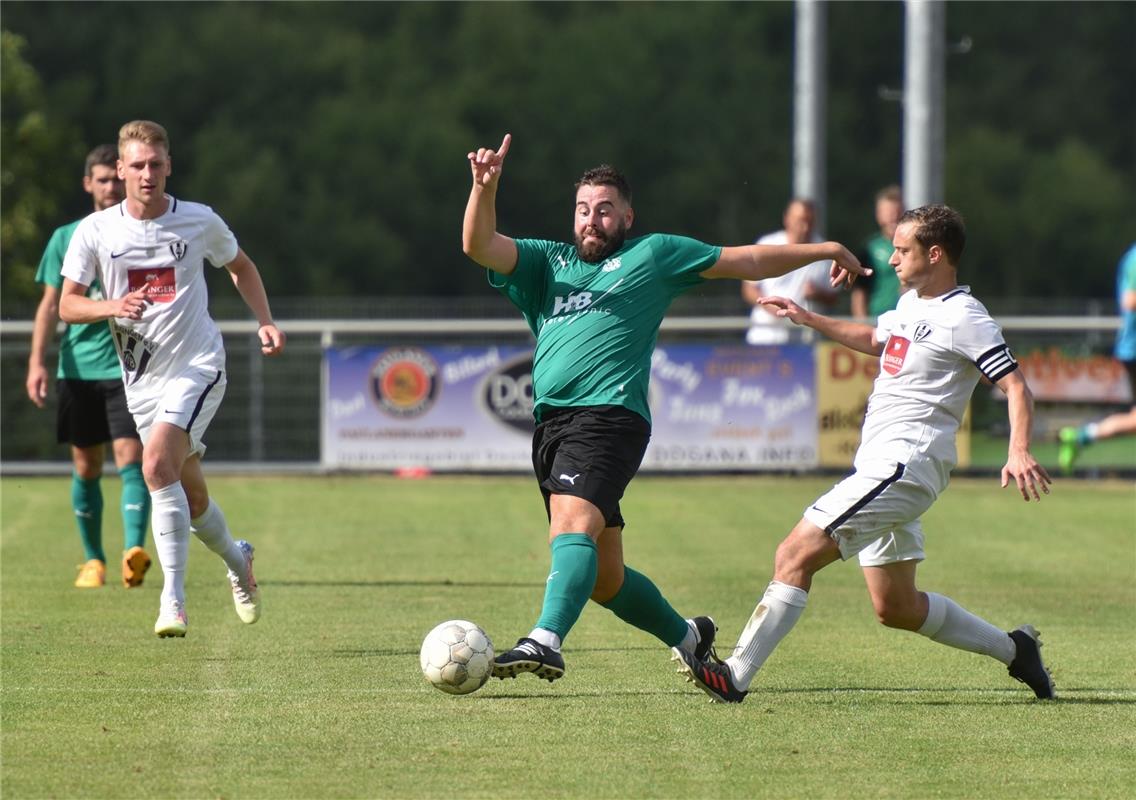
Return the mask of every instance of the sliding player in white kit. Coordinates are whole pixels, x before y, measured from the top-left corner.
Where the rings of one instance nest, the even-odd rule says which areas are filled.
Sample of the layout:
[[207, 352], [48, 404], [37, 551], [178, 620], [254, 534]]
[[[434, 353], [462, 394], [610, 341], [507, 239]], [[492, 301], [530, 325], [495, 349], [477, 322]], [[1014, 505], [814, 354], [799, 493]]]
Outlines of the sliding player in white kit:
[[[187, 629], [184, 584], [191, 531], [226, 562], [238, 618], [251, 625], [261, 613], [260, 595], [252, 568], [253, 548], [246, 540], [234, 541], [220, 508], [210, 499], [199, 461], [206, 449], [201, 440], [225, 393], [225, 354], [219, 329], [209, 315], [204, 262], [225, 267], [245, 302], [257, 318], [262, 354], [272, 356], [282, 352], [286, 336], [274, 324], [260, 274], [221, 218], [205, 205], [176, 200], [163, 192], [171, 169], [168, 134], [158, 123], [142, 120], [124, 124], [119, 133], [118, 175], [125, 181], [126, 198], [122, 203], [86, 217], [76, 229], [64, 260], [60, 315], [67, 323], [108, 320], [122, 363], [128, 404], [143, 442], [143, 472], [152, 500], [152, 530], [164, 580], [155, 632], [160, 637], [184, 637]], [[85, 291], [98, 278], [107, 299], [86, 298]]]
[[684, 673], [717, 702], [742, 702], [757, 671], [803, 613], [814, 574], [836, 560], [858, 556], [877, 617], [886, 626], [917, 632], [941, 644], [990, 656], [1006, 664], [1010, 675], [1029, 686], [1038, 698], [1054, 698], [1053, 683], [1040, 655], [1040, 640], [1031, 625], [1007, 633], [965, 610], [948, 597], [916, 589], [915, 570], [924, 555], [920, 517], [946, 487], [956, 460], [955, 436], [977, 381], [983, 376], [1007, 393], [1010, 427], [1008, 458], [1000, 476], [1004, 488], [1012, 476], [1025, 501], [1049, 492], [1050, 477], [1028, 451], [1033, 399], [997, 324], [966, 286], [958, 286], [956, 268], [966, 240], [962, 217], [947, 206], [931, 205], [904, 212], [894, 236], [891, 263], [906, 291], [895, 309], [880, 316], [875, 326], [832, 319], [804, 310], [790, 300], [769, 296], [762, 301], [779, 316], [810, 327], [855, 350], [881, 356], [880, 372], [870, 396], [853, 473], [810, 506], [776, 551], [774, 576], [726, 662], [694, 658], [685, 651], [674, 650]]

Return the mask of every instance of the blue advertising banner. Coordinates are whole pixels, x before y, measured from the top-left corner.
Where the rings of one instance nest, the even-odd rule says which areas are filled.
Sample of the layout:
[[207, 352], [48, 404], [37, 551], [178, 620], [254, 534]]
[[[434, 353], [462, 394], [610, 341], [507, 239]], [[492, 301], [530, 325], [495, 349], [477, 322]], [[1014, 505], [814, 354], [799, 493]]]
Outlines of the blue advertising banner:
[[[323, 465], [331, 468], [454, 471], [530, 471], [530, 440], [534, 425], [530, 347], [405, 346], [367, 347], [325, 349], [321, 448]], [[772, 469], [808, 469], [817, 465], [817, 422], [814, 359], [810, 346], [767, 347], [691, 345], [658, 346], [653, 357], [650, 399], [654, 432], [642, 466], [645, 471], [738, 471]]]
[[653, 421], [652, 440], [644, 460], [643, 470], [718, 470], [805, 469], [817, 466], [817, 413], [813, 349], [810, 345], [760, 346], [659, 345], [653, 354], [650, 399]]

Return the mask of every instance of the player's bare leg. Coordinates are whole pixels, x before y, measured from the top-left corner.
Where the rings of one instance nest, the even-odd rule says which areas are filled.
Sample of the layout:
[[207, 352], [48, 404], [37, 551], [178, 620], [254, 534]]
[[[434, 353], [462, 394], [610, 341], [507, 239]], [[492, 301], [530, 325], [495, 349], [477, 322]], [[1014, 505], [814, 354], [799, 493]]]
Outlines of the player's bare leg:
[[1006, 665], [1011, 676], [1029, 685], [1038, 698], [1054, 697], [1052, 682], [1040, 656], [1040, 642], [1032, 626], [1024, 626], [1009, 634], [963, 608], [950, 598], [935, 593], [918, 591], [915, 578], [918, 561], [905, 561], [885, 565], [864, 567], [863, 572], [878, 620], [886, 626], [918, 633], [944, 645], [992, 657]]
[[1122, 436], [1136, 436], [1136, 405], [1129, 410], [1113, 414], [1098, 421], [1085, 424], [1079, 427], [1063, 427], [1059, 432], [1060, 447], [1059, 452], [1059, 464], [1063, 472], [1067, 474], [1071, 473], [1082, 450], [1098, 440]]

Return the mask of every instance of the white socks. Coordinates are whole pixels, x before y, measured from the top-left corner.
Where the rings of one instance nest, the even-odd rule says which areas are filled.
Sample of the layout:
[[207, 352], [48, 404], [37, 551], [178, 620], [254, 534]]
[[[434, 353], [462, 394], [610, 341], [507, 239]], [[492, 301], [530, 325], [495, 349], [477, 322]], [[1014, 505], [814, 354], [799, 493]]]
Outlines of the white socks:
[[1016, 646], [1008, 634], [964, 609], [948, 597], [926, 591], [928, 602], [928, 615], [923, 625], [917, 632], [939, 643], [956, 648], [990, 656], [1009, 666], [1016, 654]]
[[191, 520], [191, 530], [210, 550], [220, 555], [230, 569], [242, 579], [247, 579], [247, 566], [243, 553], [232, 537], [223, 513], [210, 497], [208, 508], [202, 515]]
[[803, 612], [809, 594], [802, 589], [778, 582], [772, 581], [742, 632], [732, 656], [726, 660], [733, 676], [735, 686], [742, 691], [747, 690], [754, 676], [780, 641], [793, 627]]
[[676, 646], [680, 649], [693, 654], [697, 646], [700, 642], [700, 638], [697, 629], [691, 620], [686, 620], [687, 626], [687, 632], [682, 641]]
[[555, 632], [541, 628], [534, 628], [527, 637], [543, 645], [559, 652], [562, 644], [561, 639]]
[[177, 482], [150, 493], [152, 508], [151, 521], [156, 552], [165, 578], [160, 601], [164, 605], [171, 601], [185, 602], [184, 586], [191, 530], [208, 548], [222, 557], [230, 570], [235, 572], [243, 579], [247, 579], [247, 565], [244, 555], [230, 534], [225, 518], [219, 507], [210, 499], [208, 509], [199, 517], [191, 521], [188, 501], [181, 483]]
[[190, 531], [190, 515], [188, 502], [181, 483], [176, 482], [150, 493], [151, 501], [151, 522], [156, 552], [164, 577], [161, 599], [163, 606], [175, 600], [181, 603], [185, 601], [184, 586]]

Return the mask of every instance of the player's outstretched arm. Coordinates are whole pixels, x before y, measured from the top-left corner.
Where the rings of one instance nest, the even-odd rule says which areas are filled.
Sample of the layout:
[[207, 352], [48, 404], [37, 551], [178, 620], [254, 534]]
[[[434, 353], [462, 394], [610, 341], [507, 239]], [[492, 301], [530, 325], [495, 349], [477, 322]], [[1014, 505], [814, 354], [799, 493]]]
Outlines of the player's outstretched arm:
[[273, 356], [280, 354], [285, 346], [286, 336], [274, 323], [262, 279], [256, 266], [242, 249], [238, 248], [237, 256], [226, 266], [235, 286], [246, 304], [256, 317], [258, 324], [258, 338], [261, 344], [262, 355]]
[[1001, 487], [1006, 488], [1012, 477], [1024, 500], [1028, 502], [1032, 496], [1035, 500], [1040, 500], [1039, 488], [1042, 493], [1049, 494], [1052, 481], [1046, 470], [1038, 463], [1029, 450], [1029, 439], [1032, 423], [1033, 396], [1020, 370], [1015, 370], [997, 381], [997, 385], [1007, 394], [1010, 426], [1010, 437], [1007, 461], [1001, 472]]
[[793, 270], [816, 261], [831, 260], [831, 284], [835, 288], [845, 284], [851, 285], [857, 275], [867, 275], [872, 273], [872, 269], [863, 267], [855, 255], [838, 242], [829, 241], [820, 243], [773, 245], [752, 245], [733, 247], [723, 247], [718, 261], [701, 275], [705, 278], [731, 278], [754, 281], [780, 276]]
[[59, 290], [51, 285], [45, 285], [43, 293], [34, 318], [33, 328], [26, 380], [26, 391], [32, 402], [39, 408], [45, 408], [49, 379], [49, 375], [46, 363], [46, 352], [48, 343], [52, 340], [55, 328], [59, 318]]
[[114, 318], [140, 320], [146, 307], [150, 305], [147, 295], [148, 283], [120, 298], [95, 300], [85, 296], [88, 286], [76, 282], [66, 277], [60, 294], [59, 315], [62, 320], [69, 323], [92, 323]]
[[505, 157], [511, 144], [511, 134], [506, 134], [498, 150], [480, 148], [467, 154], [472, 174], [472, 186], [463, 221], [463, 251], [478, 264], [501, 274], [511, 274], [517, 263], [517, 248], [514, 240], [497, 232], [495, 199]]
[[874, 327], [866, 324], [836, 319], [812, 312], [806, 310], [790, 299], [776, 296], [759, 298], [759, 303], [768, 311], [775, 316], [788, 319], [794, 323], [812, 328], [829, 338], [859, 352], [871, 355], [880, 355], [884, 345], [876, 340]]

